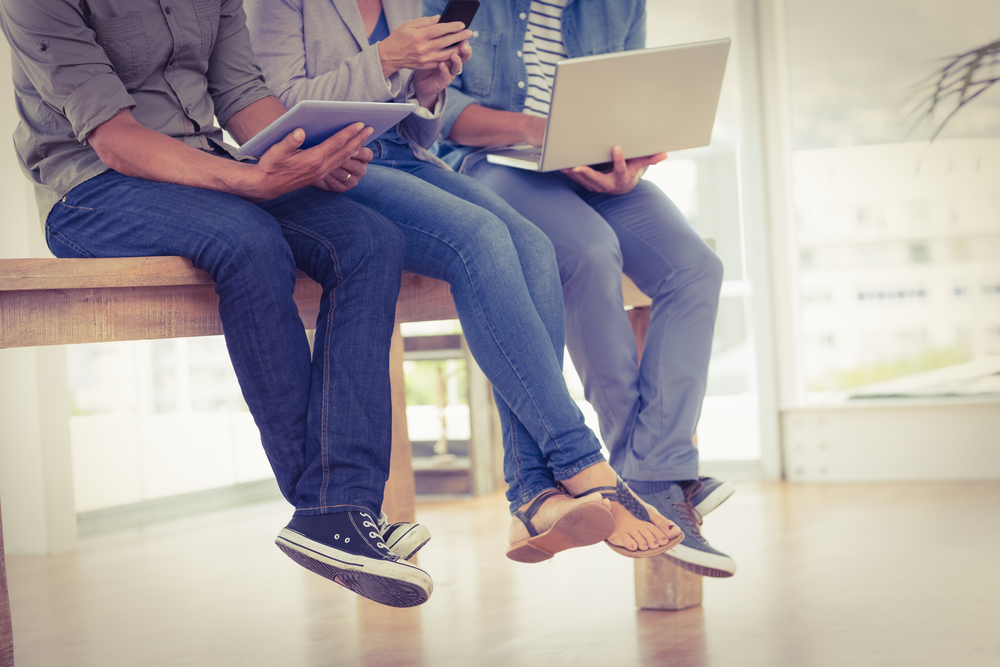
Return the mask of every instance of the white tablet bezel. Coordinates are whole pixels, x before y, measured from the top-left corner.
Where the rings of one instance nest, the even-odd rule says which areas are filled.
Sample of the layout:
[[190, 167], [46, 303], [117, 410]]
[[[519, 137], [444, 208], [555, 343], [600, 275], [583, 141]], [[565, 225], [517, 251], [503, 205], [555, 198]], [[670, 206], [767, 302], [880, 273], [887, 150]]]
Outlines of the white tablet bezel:
[[389, 103], [305, 100], [297, 104], [240, 147], [238, 154], [258, 157], [297, 128], [305, 129], [306, 139], [301, 148], [308, 148], [316, 145], [353, 123], [360, 121], [375, 129], [366, 144], [391, 128], [417, 108], [414, 103]]

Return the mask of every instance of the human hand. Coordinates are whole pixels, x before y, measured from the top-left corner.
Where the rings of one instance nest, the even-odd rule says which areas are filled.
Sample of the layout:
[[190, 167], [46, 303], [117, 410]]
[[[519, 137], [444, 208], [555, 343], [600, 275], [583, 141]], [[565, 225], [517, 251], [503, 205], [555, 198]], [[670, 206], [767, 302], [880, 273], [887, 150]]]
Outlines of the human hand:
[[456, 52], [451, 55], [448, 60], [438, 63], [435, 68], [422, 69], [414, 71], [414, 82], [417, 99], [420, 104], [426, 108], [432, 108], [439, 93], [449, 85], [462, 71], [464, 63], [468, 61], [472, 53], [471, 45], [463, 41], [458, 46]]
[[613, 150], [613, 160], [614, 170], [608, 173], [603, 173], [586, 166], [562, 170], [562, 172], [584, 187], [593, 192], [618, 195], [630, 192], [639, 181], [645, 168], [665, 160], [667, 156], [664, 152], [653, 155], [625, 160], [621, 147], [615, 146]]
[[[371, 157], [371, 151], [362, 148], [362, 144], [374, 130], [359, 122], [347, 127], [316, 146], [304, 150], [299, 148], [305, 139], [305, 132], [299, 127], [265, 152], [255, 167], [255, 181], [246, 198], [258, 201], [272, 199], [285, 193], [309, 185], [325, 185], [335, 191], [327, 178], [339, 176], [345, 191], [354, 185], [350, 181], [365, 174], [363, 167]], [[362, 165], [360, 176], [354, 172], [359, 170], [357, 162]], [[347, 179], [349, 173], [353, 178]]]
[[[451, 60], [451, 56], [459, 51], [461, 42], [468, 40], [473, 34], [460, 22], [438, 23], [438, 15], [410, 20], [401, 25], [379, 44], [379, 53], [385, 78], [402, 69], [421, 70], [436, 69], [439, 64]], [[462, 70], [459, 63], [458, 71]]]
[[534, 146], [539, 147], [543, 146], [547, 123], [547, 119], [543, 117], [527, 114], [523, 114], [524, 130], [525, 136], [524, 141]]
[[357, 153], [346, 161], [344, 165], [335, 169], [313, 186], [320, 189], [340, 194], [356, 186], [361, 178], [365, 177], [367, 165], [373, 157], [372, 151], [366, 147], [362, 147]]

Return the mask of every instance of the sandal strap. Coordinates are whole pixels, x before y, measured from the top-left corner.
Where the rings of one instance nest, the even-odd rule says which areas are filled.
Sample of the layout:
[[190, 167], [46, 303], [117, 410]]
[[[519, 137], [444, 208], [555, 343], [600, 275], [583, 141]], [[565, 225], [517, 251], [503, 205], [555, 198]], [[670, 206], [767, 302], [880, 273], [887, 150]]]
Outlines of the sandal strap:
[[520, 520], [524, 525], [528, 532], [530, 537], [534, 537], [539, 534], [533, 525], [531, 521], [540, 509], [544, 502], [553, 496], [563, 494], [560, 490], [553, 488], [545, 491], [538, 495], [525, 510], [515, 510], [512, 515]]
[[613, 502], [617, 502], [627, 509], [634, 516], [642, 521], [651, 523], [651, 519], [647, 510], [638, 500], [630, 489], [620, 476], [617, 479], [617, 486], [605, 486], [595, 487], [572, 497], [579, 498], [599, 491], [603, 497]]

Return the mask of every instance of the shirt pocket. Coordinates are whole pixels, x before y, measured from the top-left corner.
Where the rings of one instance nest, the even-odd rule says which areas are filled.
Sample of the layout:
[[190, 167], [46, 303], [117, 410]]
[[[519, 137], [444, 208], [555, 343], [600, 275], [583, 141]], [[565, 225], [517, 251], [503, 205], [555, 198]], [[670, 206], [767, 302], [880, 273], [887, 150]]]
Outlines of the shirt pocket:
[[201, 40], [201, 49], [200, 58], [205, 61], [209, 60], [213, 49], [219, 27], [221, 6], [221, 0], [194, 0], [194, 8], [198, 18]]
[[497, 31], [478, 31], [469, 41], [472, 51], [472, 58], [463, 66], [462, 81], [463, 90], [469, 95], [481, 97], [489, 96], [493, 90], [495, 80], [499, 73], [500, 43], [504, 33]]
[[105, 18], [90, 16], [91, 26], [95, 33], [97, 42], [105, 52], [117, 75], [130, 91], [135, 84], [141, 83], [150, 73], [152, 69], [149, 44], [140, 13], [130, 12], [119, 17]]

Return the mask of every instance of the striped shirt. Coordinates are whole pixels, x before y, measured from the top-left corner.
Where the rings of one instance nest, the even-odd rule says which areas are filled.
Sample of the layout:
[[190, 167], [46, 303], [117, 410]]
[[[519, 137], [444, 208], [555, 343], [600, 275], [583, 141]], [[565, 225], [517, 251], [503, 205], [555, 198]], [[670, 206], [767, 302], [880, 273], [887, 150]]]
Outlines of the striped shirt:
[[523, 49], [523, 59], [526, 66], [528, 78], [528, 88], [524, 112], [531, 115], [547, 117], [550, 104], [556, 63], [567, 57], [561, 27], [561, 17], [568, 0], [532, 0]]

